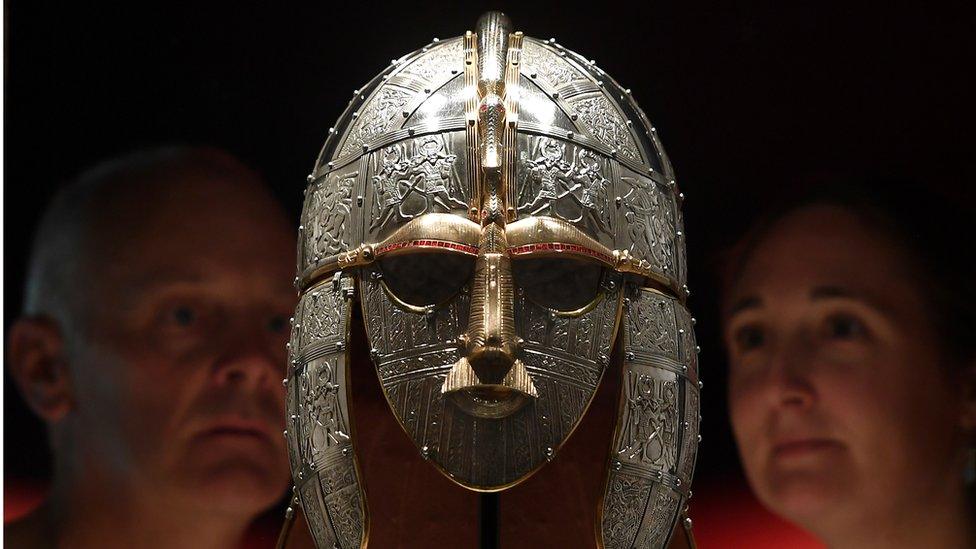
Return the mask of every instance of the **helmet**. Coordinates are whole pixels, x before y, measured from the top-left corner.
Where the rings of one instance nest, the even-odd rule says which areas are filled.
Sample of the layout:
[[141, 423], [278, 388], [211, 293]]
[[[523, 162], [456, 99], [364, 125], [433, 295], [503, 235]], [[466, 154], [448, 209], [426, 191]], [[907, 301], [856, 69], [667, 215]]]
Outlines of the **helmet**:
[[[540, 41], [513, 31], [506, 16], [493, 11], [480, 18], [475, 32], [433, 43], [399, 59], [356, 93], [328, 138], [309, 178], [299, 232], [297, 285], [301, 293], [292, 332], [287, 387], [288, 440], [295, 485], [318, 547], [358, 547], [369, 530], [350, 426], [347, 342], [353, 310], [362, 312], [373, 361], [388, 404], [425, 459], [458, 484], [474, 490], [497, 491], [517, 484], [551, 460], [582, 418], [607, 367], [623, 367], [623, 382], [599, 529], [605, 547], [661, 546], [666, 543], [688, 496], [698, 440], [699, 387], [693, 321], [684, 304], [687, 295], [683, 224], [673, 172], [655, 131], [629, 94], [592, 62], [552, 41]], [[620, 345], [624, 364], [610, 364], [613, 346]]]

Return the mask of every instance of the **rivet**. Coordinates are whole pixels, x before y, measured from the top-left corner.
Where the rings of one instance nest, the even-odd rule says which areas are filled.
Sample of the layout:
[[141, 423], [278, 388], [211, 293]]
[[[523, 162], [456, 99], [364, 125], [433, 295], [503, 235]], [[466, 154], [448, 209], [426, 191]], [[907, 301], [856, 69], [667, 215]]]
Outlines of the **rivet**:
[[435, 37], [432, 40], [432, 42], [437, 43], [440, 41], [439, 38]]
[[285, 386], [289, 385], [288, 384], [288, 378], [284, 378], [282, 381], [282, 385]]
[[[684, 524], [685, 528], [690, 529], [692, 528], [692, 520], [689, 516], [684, 519]], [[690, 499], [690, 494], [689, 497]]]
[[414, 128], [410, 128], [409, 130], [408, 128], [408, 135], [413, 136], [415, 133], [416, 132]]
[[409, 111], [404, 110], [402, 113], [403, 118], [408, 118], [410, 115]]
[[619, 471], [622, 467], [622, 463], [619, 461], [615, 461], [613, 465], [614, 469], [614, 470]]
[[559, 94], [558, 92], [554, 92], [552, 95], [553, 99], [557, 99], [559, 98]]
[[574, 139], [574, 132], [568, 132], [567, 137], [567, 139], [571, 139], [570, 140]]
[[311, 183], [315, 178], [313, 174], [309, 174], [306, 179], [308, 183]]

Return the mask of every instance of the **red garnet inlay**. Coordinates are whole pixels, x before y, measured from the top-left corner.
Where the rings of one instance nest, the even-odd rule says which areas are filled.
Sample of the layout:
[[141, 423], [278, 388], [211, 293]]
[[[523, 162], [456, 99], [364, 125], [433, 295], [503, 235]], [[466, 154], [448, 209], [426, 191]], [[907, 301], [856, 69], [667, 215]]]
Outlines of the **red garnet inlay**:
[[533, 252], [545, 251], [568, 252], [593, 257], [612, 264], [614, 260], [608, 255], [581, 245], [557, 243], [534, 243], [510, 248], [509, 253], [512, 255], [521, 255]]
[[434, 240], [422, 239], [424, 240], [415, 240], [392, 243], [378, 248], [375, 253], [378, 255], [405, 248], [424, 247], [445, 248], [473, 255], [477, 255], [478, 251], [477, 247], [458, 243]]

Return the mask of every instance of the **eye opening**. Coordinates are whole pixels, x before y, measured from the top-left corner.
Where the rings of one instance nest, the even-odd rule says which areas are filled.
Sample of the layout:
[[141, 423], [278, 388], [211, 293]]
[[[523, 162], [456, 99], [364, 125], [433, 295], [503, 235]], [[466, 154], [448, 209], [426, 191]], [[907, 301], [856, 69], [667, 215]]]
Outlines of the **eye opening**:
[[741, 325], [735, 328], [732, 333], [732, 346], [735, 351], [741, 353], [748, 352], [762, 347], [766, 342], [766, 335], [761, 325], [757, 323], [750, 323]]
[[513, 278], [516, 285], [528, 300], [553, 312], [565, 314], [581, 314], [595, 306], [601, 296], [601, 288], [605, 275], [605, 267], [600, 263], [592, 260], [570, 256], [536, 256], [516, 259], [512, 263]]
[[282, 334], [287, 333], [289, 328], [289, 324], [287, 315], [277, 314], [270, 317], [267, 322], [267, 328], [271, 333]]
[[404, 254], [393, 254], [381, 257], [378, 261], [378, 267], [382, 275], [381, 282], [391, 295], [407, 306], [418, 307], [439, 306], [453, 297], [473, 278], [474, 258], [464, 254], [434, 251]]
[[823, 334], [830, 339], [848, 341], [865, 338], [869, 335], [867, 327], [865, 323], [854, 315], [847, 313], [835, 313], [826, 317], [824, 321]]
[[177, 326], [185, 328], [191, 326], [198, 321], [199, 315], [195, 308], [187, 304], [180, 304], [173, 307], [170, 311], [171, 319]]

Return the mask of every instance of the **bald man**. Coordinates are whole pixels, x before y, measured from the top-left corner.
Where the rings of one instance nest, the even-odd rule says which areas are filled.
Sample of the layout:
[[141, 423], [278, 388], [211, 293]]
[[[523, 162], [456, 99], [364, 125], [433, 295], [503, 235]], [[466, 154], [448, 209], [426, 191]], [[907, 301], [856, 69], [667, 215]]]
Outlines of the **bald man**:
[[32, 252], [23, 314], [9, 332], [8, 361], [12, 375], [30, 408], [46, 423], [54, 459], [51, 489], [46, 503], [26, 518], [4, 529], [7, 547], [239, 548], [248, 522], [282, 497], [290, 480], [283, 438], [283, 379], [289, 316], [296, 302], [292, 283], [294, 238], [289, 220], [255, 174], [232, 157], [216, 150], [179, 148], [144, 152], [99, 166], [60, 192], [42, 220]]

